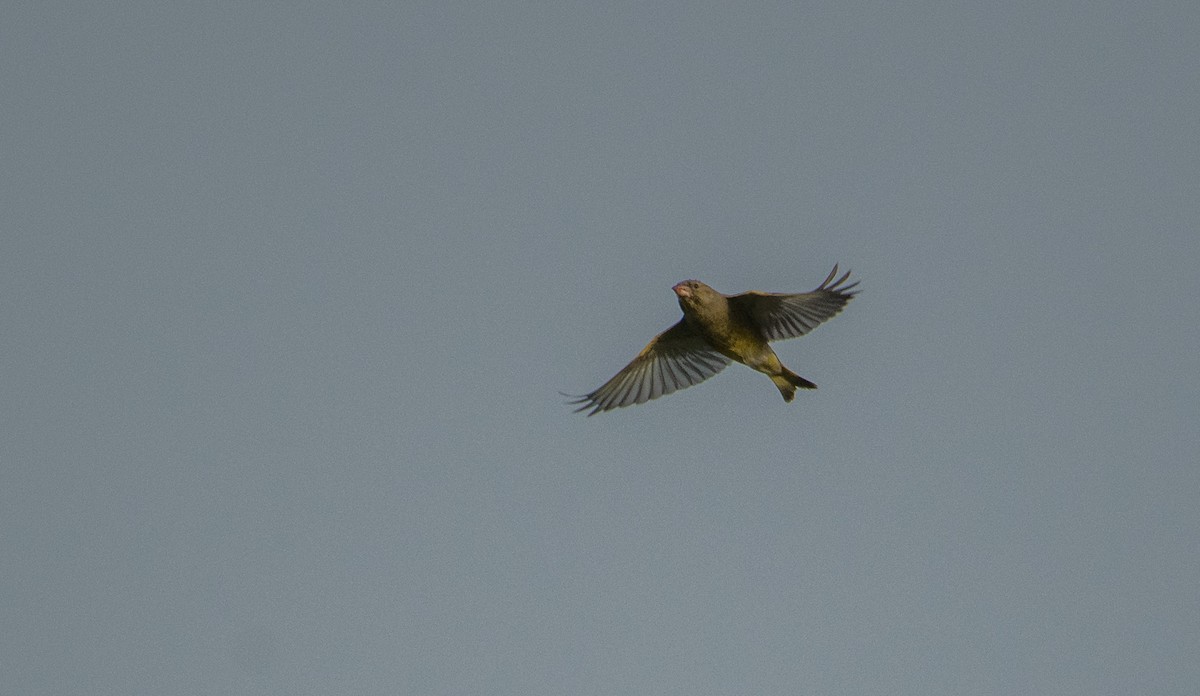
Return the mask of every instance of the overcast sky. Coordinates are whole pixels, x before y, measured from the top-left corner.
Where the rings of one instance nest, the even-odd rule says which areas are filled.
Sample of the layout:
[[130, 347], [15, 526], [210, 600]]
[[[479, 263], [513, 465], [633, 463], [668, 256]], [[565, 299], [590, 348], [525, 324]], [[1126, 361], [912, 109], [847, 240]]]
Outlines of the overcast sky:
[[[0, 679], [12, 695], [395, 694], [554, 696], [581, 694], [1195, 694], [1200, 670], [1200, 3], [1173, 2], [613, 3], [16, 3], [0, 13]], [[802, 339], [775, 344], [783, 363], [821, 386], [786, 405], [768, 379], [740, 366], [658, 401], [587, 418], [571, 412], [561, 394], [594, 390], [680, 315], [671, 285], [695, 277], [724, 292], [811, 290], [837, 262], [863, 284], [843, 314]]]

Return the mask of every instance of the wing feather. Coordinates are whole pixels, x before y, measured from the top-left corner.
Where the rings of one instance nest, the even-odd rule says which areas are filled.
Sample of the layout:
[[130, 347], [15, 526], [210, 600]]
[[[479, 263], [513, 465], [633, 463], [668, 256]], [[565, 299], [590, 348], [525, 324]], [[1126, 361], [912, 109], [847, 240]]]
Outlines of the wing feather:
[[625, 367], [604, 384], [592, 392], [578, 397], [570, 403], [579, 405], [575, 412], [588, 411], [589, 416], [597, 413], [648, 401], [698, 383], [716, 374], [730, 363], [730, 359], [715, 351], [710, 344], [682, 320], [656, 337]]
[[858, 282], [846, 284], [850, 274], [849, 270], [838, 278], [838, 267], [836, 264], [825, 280], [811, 292], [795, 294], [749, 292], [729, 297], [729, 301], [732, 308], [749, 316], [767, 340], [774, 341], [803, 336], [820, 324], [838, 314], [857, 293]]

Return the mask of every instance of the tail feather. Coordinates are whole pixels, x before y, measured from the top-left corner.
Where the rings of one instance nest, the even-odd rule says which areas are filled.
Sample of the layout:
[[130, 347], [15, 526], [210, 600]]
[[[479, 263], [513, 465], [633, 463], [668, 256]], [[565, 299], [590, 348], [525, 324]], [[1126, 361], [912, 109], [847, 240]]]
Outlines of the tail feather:
[[817, 389], [816, 384], [792, 372], [786, 368], [783, 368], [783, 372], [779, 375], [771, 376], [773, 382], [779, 390], [785, 402], [790, 402], [794, 399], [796, 388], [812, 389]]

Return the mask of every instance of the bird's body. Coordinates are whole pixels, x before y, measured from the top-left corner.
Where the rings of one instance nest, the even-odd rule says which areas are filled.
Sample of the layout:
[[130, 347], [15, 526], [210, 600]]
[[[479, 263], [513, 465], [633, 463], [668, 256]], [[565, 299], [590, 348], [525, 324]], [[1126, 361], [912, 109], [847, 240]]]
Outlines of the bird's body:
[[796, 387], [817, 388], [814, 384], [785, 368], [755, 322], [746, 303], [736, 302], [698, 281], [689, 280], [675, 286], [685, 321], [722, 355], [747, 366], [770, 377], [787, 403], [793, 401]]
[[844, 285], [848, 272], [835, 281], [837, 266], [820, 286], [810, 293], [784, 294], [753, 292], [727, 296], [696, 280], [683, 281], [673, 287], [684, 315], [679, 322], [652, 340], [630, 364], [597, 390], [578, 399], [579, 411], [591, 409], [589, 415], [645, 401], [697, 383], [717, 373], [733, 360], [768, 376], [779, 390], [785, 401], [792, 401], [797, 388], [815, 389], [816, 385], [784, 367], [768, 342], [799, 336], [838, 313], [855, 294], [852, 290], [857, 284]]

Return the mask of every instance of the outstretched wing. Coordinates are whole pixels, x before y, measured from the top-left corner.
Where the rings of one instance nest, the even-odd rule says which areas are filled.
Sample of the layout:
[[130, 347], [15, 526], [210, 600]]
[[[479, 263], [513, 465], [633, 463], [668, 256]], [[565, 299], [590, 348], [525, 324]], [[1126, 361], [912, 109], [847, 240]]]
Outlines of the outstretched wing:
[[844, 284], [850, 275], [849, 271], [835, 280], [839, 268], [836, 264], [830, 274], [820, 286], [811, 292], [796, 294], [749, 292], [729, 297], [729, 302], [733, 310], [748, 315], [761, 330], [767, 340], [773, 341], [802, 336], [823, 322], [838, 314], [857, 293], [853, 290], [859, 283]]
[[603, 385], [591, 393], [581, 396], [571, 403], [582, 404], [575, 412], [591, 409], [588, 415], [634, 404], [639, 404], [696, 384], [716, 374], [730, 363], [730, 359], [715, 351], [710, 344], [682, 320], [653, 339], [629, 364]]

